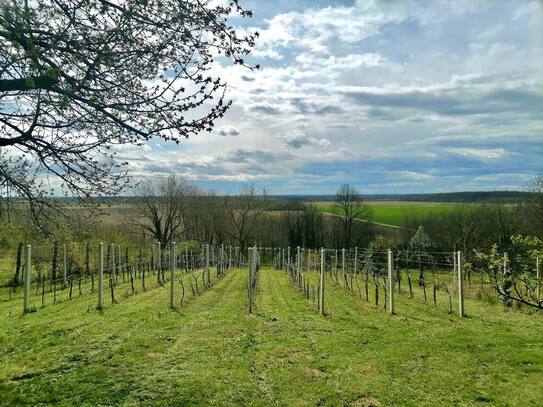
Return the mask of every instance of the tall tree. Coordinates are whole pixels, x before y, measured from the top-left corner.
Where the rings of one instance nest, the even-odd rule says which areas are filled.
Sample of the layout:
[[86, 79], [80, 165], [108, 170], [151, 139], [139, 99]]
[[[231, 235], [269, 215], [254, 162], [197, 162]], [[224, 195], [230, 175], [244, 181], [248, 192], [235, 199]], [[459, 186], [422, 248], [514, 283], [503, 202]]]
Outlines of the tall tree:
[[241, 251], [245, 252], [250, 239], [254, 232], [258, 222], [268, 207], [268, 196], [265, 190], [259, 195], [253, 185], [244, 185], [238, 194], [224, 197], [225, 206], [231, 222], [231, 236], [237, 243]]
[[343, 234], [343, 243], [345, 248], [350, 248], [352, 243], [353, 227], [354, 223], [361, 220], [367, 220], [371, 219], [371, 210], [364, 202], [356, 188], [353, 187], [347, 184], [343, 184], [336, 193], [336, 202], [335, 204], [338, 215], [342, 218]]
[[215, 121], [225, 113], [231, 102], [225, 98], [225, 82], [210, 73], [215, 57], [220, 56], [249, 67], [243, 59], [250, 51], [258, 34], [240, 35], [227, 21], [232, 14], [250, 17], [252, 12], [241, 9], [236, 0], [231, 0], [226, 4], [208, 0], [64, 0], [16, 1], [0, 0], [0, 188], [7, 189], [11, 195], [29, 202], [35, 219], [40, 209], [51, 204], [50, 194], [69, 193], [87, 204], [94, 195], [119, 193], [127, 184], [124, 163], [116, 159], [116, 150], [123, 145], [140, 145], [153, 138], [179, 143], [183, 139], [203, 131], [211, 131]]
[[175, 239], [179, 239], [186, 233], [187, 217], [187, 209], [193, 197], [198, 194], [198, 189], [183, 179], [179, 178], [174, 175], [171, 175], [166, 178], [159, 179], [156, 183], [150, 180], [143, 181], [138, 187], [136, 196], [133, 202], [136, 209], [134, 219], [135, 223], [163, 245], [163, 247], [170, 243]]

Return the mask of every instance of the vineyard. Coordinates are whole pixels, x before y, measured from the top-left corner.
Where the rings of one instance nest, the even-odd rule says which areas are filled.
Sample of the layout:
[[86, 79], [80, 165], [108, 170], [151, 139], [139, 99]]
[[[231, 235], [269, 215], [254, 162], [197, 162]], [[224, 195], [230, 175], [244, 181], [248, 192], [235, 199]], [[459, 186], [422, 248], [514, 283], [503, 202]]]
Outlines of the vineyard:
[[[505, 310], [496, 296], [491, 276], [466, 263], [462, 252], [416, 254], [405, 251], [377, 251], [288, 248], [250, 248], [245, 256], [236, 247], [181, 244], [162, 248], [156, 244], [145, 247], [110, 245], [66, 245], [23, 248], [3, 258], [0, 315], [2, 321], [0, 389], [7, 404], [120, 404], [169, 405], [173, 404], [258, 405], [418, 405], [453, 404], [540, 405], [543, 397], [539, 387], [543, 376], [543, 319], [520, 305]], [[18, 268], [22, 286], [6, 287]], [[529, 262], [536, 284], [539, 264]], [[513, 259], [504, 259], [504, 269]]]

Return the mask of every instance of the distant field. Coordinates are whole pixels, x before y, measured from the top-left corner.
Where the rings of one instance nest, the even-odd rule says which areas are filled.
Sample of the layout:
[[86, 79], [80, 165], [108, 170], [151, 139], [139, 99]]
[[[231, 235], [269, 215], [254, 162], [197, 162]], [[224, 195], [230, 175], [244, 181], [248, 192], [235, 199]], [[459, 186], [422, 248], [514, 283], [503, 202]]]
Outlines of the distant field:
[[[407, 217], [422, 217], [434, 214], [450, 212], [463, 204], [453, 204], [443, 203], [425, 202], [379, 201], [370, 201], [366, 203], [371, 207], [373, 215], [373, 221], [380, 223], [396, 226], [405, 226]], [[322, 211], [330, 213], [336, 213], [336, 209], [334, 203], [330, 202], [318, 202], [314, 204]]]

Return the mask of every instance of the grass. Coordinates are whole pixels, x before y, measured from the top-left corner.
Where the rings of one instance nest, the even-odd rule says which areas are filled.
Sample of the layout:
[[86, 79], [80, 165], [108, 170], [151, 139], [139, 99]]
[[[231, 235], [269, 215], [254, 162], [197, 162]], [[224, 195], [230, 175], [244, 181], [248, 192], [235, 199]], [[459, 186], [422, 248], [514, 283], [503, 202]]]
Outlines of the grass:
[[318, 316], [315, 305], [292, 286], [286, 274], [263, 268], [260, 277], [255, 314], [247, 315], [246, 285], [247, 271], [231, 270], [209, 290], [174, 311], [168, 309], [168, 287], [160, 287], [125, 298], [117, 305], [106, 305], [104, 312], [95, 311], [95, 296], [87, 296], [53, 305], [23, 316], [13, 310], [14, 303], [0, 302], [0, 392], [3, 405], [39, 404], [76, 405], [309, 405], [414, 405], [510, 405], [535, 406], [543, 404], [543, 316], [516, 312], [470, 300], [465, 305], [470, 317], [463, 319], [445, 313], [443, 309], [400, 297], [397, 305], [398, 315], [390, 316], [382, 308], [369, 305], [329, 280], [327, 287], [327, 317]]
[[[406, 226], [407, 217], [416, 218], [420, 218], [432, 215], [451, 212], [462, 204], [417, 203], [411, 203], [399, 202], [391, 204], [368, 204], [372, 211], [373, 221], [387, 225], [402, 226]], [[331, 213], [337, 213], [337, 210], [333, 203], [320, 203], [316, 205], [321, 211]]]

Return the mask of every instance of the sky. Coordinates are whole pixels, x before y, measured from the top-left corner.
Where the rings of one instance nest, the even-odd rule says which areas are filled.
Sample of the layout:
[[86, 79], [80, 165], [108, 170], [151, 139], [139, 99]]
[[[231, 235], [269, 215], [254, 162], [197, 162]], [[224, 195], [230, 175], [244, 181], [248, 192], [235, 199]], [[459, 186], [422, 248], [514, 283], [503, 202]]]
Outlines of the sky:
[[212, 133], [201, 134], [177, 145], [152, 142], [142, 150], [125, 150], [135, 178], [176, 173], [203, 187], [226, 193], [237, 190], [243, 182], [266, 188], [271, 194], [332, 194], [345, 182], [354, 186], [362, 193], [420, 193], [477, 190], [523, 190], [536, 175], [543, 173], [543, 2], [526, 0], [410, 1], [241, 0], [239, 4], [255, 12], [252, 20], [235, 18], [231, 22], [242, 32], [259, 31], [260, 36], [249, 62], [261, 64], [261, 70], [253, 71], [220, 60], [213, 71], [228, 83], [228, 96], [234, 104]]

